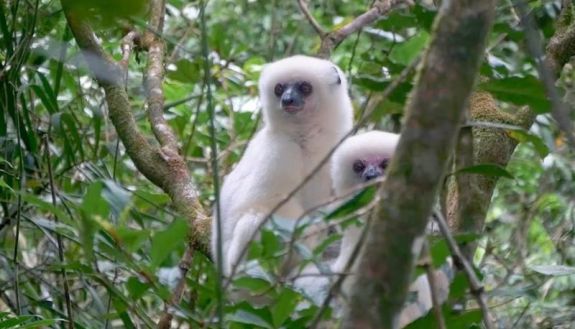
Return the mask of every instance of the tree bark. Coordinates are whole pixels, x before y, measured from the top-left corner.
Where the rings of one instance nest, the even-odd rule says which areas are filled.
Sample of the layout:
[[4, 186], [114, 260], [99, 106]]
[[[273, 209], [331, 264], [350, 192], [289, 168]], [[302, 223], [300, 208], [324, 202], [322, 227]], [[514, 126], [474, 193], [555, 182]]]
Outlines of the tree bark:
[[380, 206], [372, 220], [364, 250], [360, 258], [357, 274], [354, 278], [350, 307], [345, 313], [343, 328], [398, 328], [398, 315], [405, 301], [413, 265], [420, 251], [426, 226], [440, 186], [449, 157], [454, 146], [468, 98], [471, 93], [486, 41], [493, 20], [495, 1], [444, 1], [437, 18], [434, 36], [424, 58], [417, 83], [407, 108], [406, 123], [396, 152], [389, 169], [387, 178], [382, 187]]

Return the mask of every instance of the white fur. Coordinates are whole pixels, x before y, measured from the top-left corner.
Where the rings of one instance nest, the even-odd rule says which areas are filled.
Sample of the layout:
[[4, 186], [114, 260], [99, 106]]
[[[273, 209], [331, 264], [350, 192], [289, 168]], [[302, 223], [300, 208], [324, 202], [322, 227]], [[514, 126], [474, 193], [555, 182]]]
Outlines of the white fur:
[[[352, 106], [347, 90], [347, 84], [342, 71], [329, 61], [300, 55], [283, 59], [265, 66], [259, 81], [260, 96], [263, 109], [264, 126], [250, 142], [243, 157], [231, 173], [225, 178], [220, 195], [222, 229], [223, 271], [228, 276], [232, 269], [238, 262], [242, 252], [267, 214], [279, 203], [314, 169], [330, 150], [352, 127]], [[279, 217], [296, 219], [306, 211], [327, 200], [331, 194], [331, 178], [328, 164], [322, 168], [300, 191], [275, 213]], [[305, 80], [311, 83], [314, 92], [307, 97], [304, 109], [296, 113], [288, 113], [282, 110], [279, 99], [274, 94], [274, 86], [279, 82], [284, 83], [296, 80]], [[212, 227], [212, 251], [215, 256], [218, 242], [214, 219]]]
[[[381, 131], [370, 131], [346, 139], [338, 148], [334, 154], [332, 160], [333, 164], [331, 173], [336, 195], [342, 196], [347, 194], [364, 183], [360, 176], [353, 172], [353, 163], [358, 160], [372, 156], [377, 156], [390, 159], [394, 152], [400, 135]], [[361, 236], [362, 227], [356, 226], [346, 228], [343, 236], [340, 253], [332, 266], [333, 271], [339, 273], [344, 271]], [[344, 280], [343, 291], [349, 290], [349, 280]]]
[[[332, 161], [332, 178], [336, 195], [345, 195], [363, 184], [362, 179], [353, 170], [353, 161], [372, 156], [384, 157], [388, 159], [392, 157], [399, 139], [400, 135], [378, 131], [370, 131], [347, 139], [335, 152]], [[417, 302], [407, 303], [398, 318], [399, 328], [403, 327], [421, 317], [433, 307], [428, 277], [424, 274], [416, 278], [410, 287], [410, 292], [417, 292]], [[333, 272], [342, 273], [350, 261], [354, 250], [360, 241], [364, 225], [346, 228], [343, 236], [340, 253], [332, 266]], [[438, 288], [440, 302], [444, 302], [447, 298], [450, 278], [448, 274], [451, 270], [451, 263], [447, 263], [442, 269], [435, 271], [434, 275]], [[414, 243], [412, 252], [416, 253], [418, 257], [424, 239], [420, 237]], [[341, 288], [345, 296], [350, 292], [351, 280], [345, 279]], [[357, 264], [352, 263], [351, 269], [353, 273], [357, 268]]]

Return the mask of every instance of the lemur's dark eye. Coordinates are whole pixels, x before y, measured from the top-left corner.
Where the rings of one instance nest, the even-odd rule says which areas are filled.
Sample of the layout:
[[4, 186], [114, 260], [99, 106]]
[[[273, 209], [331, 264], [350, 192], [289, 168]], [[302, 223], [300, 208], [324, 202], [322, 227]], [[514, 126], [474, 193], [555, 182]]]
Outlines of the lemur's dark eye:
[[380, 166], [380, 168], [385, 170], [387, 168], [389, 160], [388, 162], [387, 158], [386, 160], [384, 160], [381, 162], [379, 166]]
[[279, 83], [275, 85], [274, 90], [274, 94], [278, 97], [280, 97], [283, 93], [285, 89], [284, 87], [285, 86], [280, 83]]
[[356, 160], [353, 164], [353, 170], [355, 173], [359, 173], [363, 172], [364, 169], [365, 171], [365, 164], [360, 160]]
[[298, 87], [299, 91], [304, 95], [307, 96], [311, 94], [313, 90], [313, 89], [312, 85], [308, 82], [304, 81], [305, 82], [300, 83]]

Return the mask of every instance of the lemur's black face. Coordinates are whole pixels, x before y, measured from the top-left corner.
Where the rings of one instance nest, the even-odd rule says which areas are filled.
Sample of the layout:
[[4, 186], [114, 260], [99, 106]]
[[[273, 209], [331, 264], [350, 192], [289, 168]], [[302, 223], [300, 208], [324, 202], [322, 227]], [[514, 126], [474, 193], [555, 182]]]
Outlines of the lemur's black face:
[[383, 176], [387, 167], [389, 159], [384, 158], [380, 157], [371, 157], [369, 158], [357, 160], [353, 162], [353, 168], [354, 173], [358, 175], [362, 180], [366, 182], [373, 179]]
[[277, 83], [274, 88], [274, 94], [280, 101], [281, 106], [284, 111], [290, 113], [296, 113], [304, 109], [306, 100], [313, 92], [313, 88], [311, 83], [307, 81], [291, 81], [284, 83]]

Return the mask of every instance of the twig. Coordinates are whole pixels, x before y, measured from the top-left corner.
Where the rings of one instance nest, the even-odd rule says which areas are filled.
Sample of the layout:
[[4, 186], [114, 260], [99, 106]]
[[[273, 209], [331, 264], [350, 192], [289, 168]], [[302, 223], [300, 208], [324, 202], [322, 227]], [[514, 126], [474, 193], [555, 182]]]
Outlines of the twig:
[[320, 57], [328, 57], [332, 50], [347, 37], [380, 18], [394, 8], [402, 4], [413, 5], [413, 0], [380, 0], [375, 2], [369, 10], [357, 17], [351, 22], [339, 29], [320, 36], [322, 40], [319, 52]]
[[470, 285], [470, 289], [482, 311], [484, 324], [487, 329], [491, 329], [495, 328], [491, 320], [491, 316], [488, 308], [484, 289], [476, 275], [472, 266], [464, 256], [453, 236], [451, 234], [443, 214], [439, 211], [434, 211], [434, 216], [433, 217], [436, 221], [442, 234], [446, 240], [451, 253], [455, 259], [455, 264], [460, 264], [467, 278]]
[[171, 322], [173, 318], [172, 310], [171, 309], [180, 302], [186, 285], [185, 282], [186, 282], [185, 278], [191, 266], [193, 257], [194, 247], [188, 244], [185, 251], [183, 256], [178, 265], [180, 272], [180, 277], [168, 301], [164, 306], [164, 310], [158, 322], [157, 329], [167, 329], [171, 327]]
[[[67, 315], [68, 318], [67, 325], [69, 329], [74, 329], [74, 318], [72, 310], [69, 283], [68, 285], [66, 270], [64, 266], [64, 248], [62, 238], [60, 233], [56, 232], [57, 247], [59, 264], [61, 268], [60, 271], [61, 278], [64, 290], [64, 297]], [[56, 193], [50, 155], [50, 149], [48, 141], [51, 128], [51, 126], [47, 135], [43, 136], [44, 142], [46, 161], [47, 165], [51, 199], [54, 207], [57, 207]], [[54, 213], [53, 218], [55, 223], [58, 224], [58, 216]]]
[[422, 265], [425, 269], [427, 277], [429, 284], [433, 311], [439, 328], [443, 329], [447, 328], [446, 325], [441, 308], [441, 302], [439, 298], [439, 289], [434, 272], [434, 269], [432, 265], [430, 248], [429, 247], [429, 243], [426, 239], [422, 250], [424, 257], [422, 261]]
[[163, 149], [167, 148], [172, 152], [178, 152], [178, 144], [176, 136], [166, 121], [163, 115], [164, 101], [164, 95], [162, 85], [164, 74], [164, 66], [165, 44], [160, 34], [150, 32], [152, 31], [163, 32], [163, 19], [165, 12], [165, 0], [153, 0], [150, 9], [151, 15], [150, 29], [147, 29], [144, 35], [144, 45], [148, 50], [148, 63], [144, 80], [147, 99], [147, 109], [148, 117], [153, 132]]
[[325, 31], [315, 19], [312, 14], [311, 14], [307, 5], [306, 0], [297, 0], [300, 9], [318, 35], [323, 39], [327, 33]]
[[129, 31], [122, 39], [121, 45], [122, 57], [119, 63], [124, 68], [126, 75], [128, 71], [128, 65], [130, 57], [135, 46], [140, 43], [140, 34], [136, 31]]
[[[211, 63], [209, 56], [208, 40], [207, 25], [205, 17], [205, 12], [207, 4], [207, 0], [201, 0], [200, 6], [201, 42], [201, 48], [203, 59], [204, 83], [206, 90], [206, 99], [209, 118], [210, 148], [210, 153], [215, 200], [214, 208], [215, 218], [211, 218], [216, 224], [216, 236], [218, 241], [221, 241], [223, 234], [220, 203], [220, 191], [217, 148], [215, 126], [216, 115], [213, 103], [211, 88], [212, 77], [210, 69]], [[218, 243], [216, 252], [217, 254], [217, 276], [216, 297], [218, 320], [218, 327], [223, 329], [224, 309], [223, 268], [223, 251], [221, 243]]]

